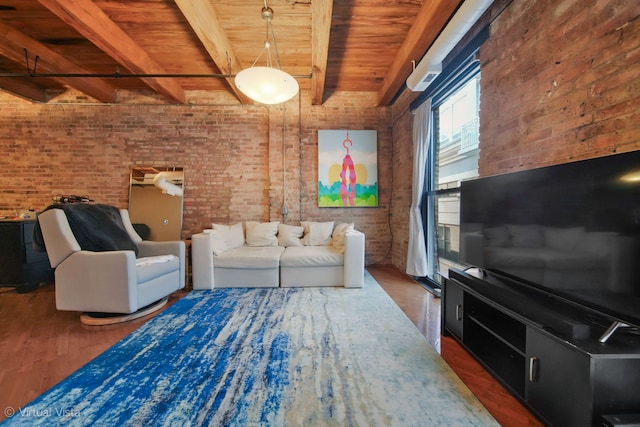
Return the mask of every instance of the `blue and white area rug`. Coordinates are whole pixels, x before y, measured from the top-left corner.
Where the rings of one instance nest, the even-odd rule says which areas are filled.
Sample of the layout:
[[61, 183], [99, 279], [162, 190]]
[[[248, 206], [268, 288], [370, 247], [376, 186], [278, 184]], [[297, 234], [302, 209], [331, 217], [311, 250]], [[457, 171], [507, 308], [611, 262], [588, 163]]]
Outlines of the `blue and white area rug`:
[[366, 273], [365, 287], [361, 289], [326, 288], [218, 289], [211, 291], [193, 291], [95, 359], [6, 420], [5, 425], [134, 426], [448, 426], [475, 426], [498, 425], [495, 421], [370, 275]]

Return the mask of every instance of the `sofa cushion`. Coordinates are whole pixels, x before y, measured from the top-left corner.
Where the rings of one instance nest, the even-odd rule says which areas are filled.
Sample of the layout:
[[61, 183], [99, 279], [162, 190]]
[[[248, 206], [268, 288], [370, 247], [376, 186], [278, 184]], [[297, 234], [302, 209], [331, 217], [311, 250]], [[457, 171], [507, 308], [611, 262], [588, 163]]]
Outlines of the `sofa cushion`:
[[265, 222], [263, 223], [251, 221], [247, 221], [245, 225], [246, 235], [246, 244], [249, 246], [277, 246], [278, 242], [277, 235], [279, 222]]
[[278, 244], [283, 247], [296, 246], [303, 246], [301, 239], [304, 233], [304, 227], [300, 226], [296, 226], [284, 224], [278, 224]]
[[243, 246], [245, 242], [244, 232], [242, 223], [238, 223], [231, 225], [224, 225], [212, 223], [213, 230], [224, 240], [227, 247], [227, 249], [231, 249]]
[[302, 241], [303, 245], [308, 246], [321, 246], [330, 245], [334, 226], [334, 221], [322, 222], [302, 221], [301, 224], [304, 228], [305, 232]]
[[289, 247], [285, 249], [280, 259], [280, 263], [281, 267], [294, 267], [317, 266], [341, 266], [344, 262], [344, 257], [343, 253], [332, 246], [303, 246], [301, 247]]
[[136, 274], [137, 282], [140, 284], [180, 269], [180, 259], [173, 255], [169, 255], [165, 256], [147, 257], [140, 258], [136, 260]]
[[136, 267], [144, 266], [161, 263], [167, 263], [178, 257], [174, 255], [158, 255], [156, 256], [142, 257], [136, 259]]
[[214, 256], [214, 264], [216, 268], [259, 269], [267, 269], [278, 268], [281, 255], [285, 249], [279, 246], [268, 246], [256, 247], [244, 246], [228, 250], [219, 256]]
[[346, 233], [354, 230], [354, 223], [342, 223], [337, 225], [336, 225], [332, 235], [332, 240], [334, 248], [344, 253], [345, 237]]
[[228, 248], [224, 239], [221, 232], [211, 229], [207, 229], [202, 232], [210, 235], [212, 246], [213, 253], [216, 255], [220, 255], [225, 252]]

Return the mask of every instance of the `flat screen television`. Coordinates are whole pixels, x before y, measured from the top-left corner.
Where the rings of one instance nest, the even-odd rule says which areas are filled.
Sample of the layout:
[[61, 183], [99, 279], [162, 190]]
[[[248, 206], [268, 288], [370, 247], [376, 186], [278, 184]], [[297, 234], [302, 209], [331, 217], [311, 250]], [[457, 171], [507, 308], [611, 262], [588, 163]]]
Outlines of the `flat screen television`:
[[612, 321], [640, 327], [640, 151], [621, 154], [466, 181], [461, 184], [460, 241], [460, 258], [463, 263], [480, 268], [485, 273], [496, 273], [529, 287], [537, 288], [549, 296], [556, 296], [605, 315]]

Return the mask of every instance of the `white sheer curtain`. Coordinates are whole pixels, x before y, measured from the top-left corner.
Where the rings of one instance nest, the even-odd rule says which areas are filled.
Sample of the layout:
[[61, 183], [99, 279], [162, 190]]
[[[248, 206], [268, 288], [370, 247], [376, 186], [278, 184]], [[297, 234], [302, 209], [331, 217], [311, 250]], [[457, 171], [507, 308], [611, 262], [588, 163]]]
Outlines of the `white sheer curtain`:
[[[409, 238], [406, 273], [410, 275], [419, 277], [432, 276], [434, 270], [433, 261], [433, 248], [425, 244], [424, 231], [421, 210], [421, 203], [424, 187], [431, 133], [430, 129], [431, 103], [430, 98], [415, 110], [413, 122], [413, 165], [412, 188], [412, 201], [410, 213], [409, 232]], [[427, 227], [427, 241], [433, 241], [433, 227]], [[434, 217], [432, 206], [428, 206], [429, 222]]]

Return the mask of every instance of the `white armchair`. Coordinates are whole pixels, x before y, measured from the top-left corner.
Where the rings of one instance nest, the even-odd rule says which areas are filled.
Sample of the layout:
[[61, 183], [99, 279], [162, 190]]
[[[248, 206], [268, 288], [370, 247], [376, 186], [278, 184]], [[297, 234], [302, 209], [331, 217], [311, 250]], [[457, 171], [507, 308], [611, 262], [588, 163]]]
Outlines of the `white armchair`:
[[[61, 209], [52, 208], [39, 215], [38, 220], [42, 236], [51, 265], [55, 270], [55, 290], [56, 306], [58, 310], [79, 311], [86, 312], [81, 319], [86, 324], [103, 324], [114, 323], [142, 316], [162, 307], [166, 302], [166, 297], [175, 291], [185, 287], [185, 245], [183, 241], [163, 242], [143, 241], [132, 227], [127, 209], [119, 211], [126, 232], [138, 249], [138, 258], [134, 250], [113, 250], [99, 251], [83, 250], [75, 235], [65, 212]], [[110, 316], [103, 313], [110, 313], [116, 316]], [[92, 317], [86, 313], [94, 313]]]

